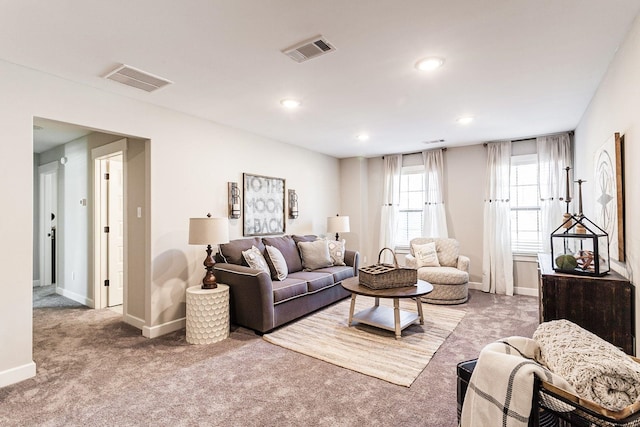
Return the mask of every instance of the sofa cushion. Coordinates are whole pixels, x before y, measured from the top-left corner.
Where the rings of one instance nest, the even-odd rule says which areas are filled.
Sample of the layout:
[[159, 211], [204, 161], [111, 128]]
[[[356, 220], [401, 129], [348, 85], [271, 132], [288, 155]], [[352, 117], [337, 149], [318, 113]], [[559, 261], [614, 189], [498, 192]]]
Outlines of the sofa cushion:
[[265, 271], [267, 274], [271, 274], [270, 270], [264, 257], [260, 250], [254, 246], [247, 250], [242, 252], [244, 259], [249, 266], [254, 269]]
[[274, 305], [289, 300], [299, 297], [307, 294], [307, 281], [303, 279], [289, 276], [287, 278], [281, 281], [273, 281], [273, 289]]
[[299, 253], [295, 242], [291, 236], [279, 236], [277, 237], [263, 237], [262, 241], [265, 245], [269, 245], [277, 248], [282, 254], [286, 262], [288, 271], [290, 273], [301, 271], [303, 267]]
[[327, 241], [321, 239], [311, 242], [299, 242], [298, 246], [300, 250], [300, 254], [302, 259], [302, 265], [306, 271], [309, 271], [330, 266], [333, 264], [330, 255]]
[[300, 242], [311, 242], [316, 240], [319, 238], [315, 235], [293, 235], [292, 237], [296, 244], [296, 245]]
[[265, 258], [270, 270], [272, 279], [281, 281], [285, 279], [288, 274], [288, 270], [286, 262], [281, 252], [277, 248], [273, 246], [267, 245], [265, 252]]
[[418, 269], [417, 273], [418, 279], [424, 280], [433, 284], [441, 284], [458, 285], [467, 283], [469, 278], [468, 273], [453, 267], [423, 267]]
[[337, 283], [354, 276], [354, 268], [350, 266], [331, 266], [333, 267], [328, 267], [316, 270], [313, 272], [319, 272], [328, 273], [332, 274], [334, 282]]
[[330, 286], [334, 285], [334, 279], [332, 274], [328, 272], [306, 271], [300, 271], [288, 276], [297, 279], [305, 280], [307, 283], [307, 292], [314, 292]]
[[421, 244], [417, 244], [411, 245], [416, 258], [418, 267], [440, 267], [440, 265], [437, 254], [436, 249], [436, 245], [434, 241], [429, 243]]
[[257, 247], [262, 253], [264, 250], [264, 246], [260, 238], [255, 238], [239, 239], [233, 240], [228, 243], [223, 244], [219, 244], [220, 254], [223, 258], [224, 262], [238, 265], [242, 265], [249, 266], [244, 259], [242, 252], [248, 250], [253, 246]]

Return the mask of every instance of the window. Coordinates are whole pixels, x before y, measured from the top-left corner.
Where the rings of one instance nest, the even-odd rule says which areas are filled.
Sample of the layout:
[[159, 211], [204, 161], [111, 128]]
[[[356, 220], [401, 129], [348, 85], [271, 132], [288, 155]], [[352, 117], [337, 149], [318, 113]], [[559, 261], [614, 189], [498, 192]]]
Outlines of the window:
[[513, 253], [536, 253], [542, 250], [541, 216], [540, 199], [538, 188], [538, 170], [536, 154], [511, 156], [511, 164], [510, 200], [511, 210], [511, 236]]
[[400, 200], [396, 247], [404, 248], [408, 248], [411, 239], [422, 236], [424, 197], [424, 166], [421, 165], [417, 166], [406, 166], [402, 168], [400, 187]]

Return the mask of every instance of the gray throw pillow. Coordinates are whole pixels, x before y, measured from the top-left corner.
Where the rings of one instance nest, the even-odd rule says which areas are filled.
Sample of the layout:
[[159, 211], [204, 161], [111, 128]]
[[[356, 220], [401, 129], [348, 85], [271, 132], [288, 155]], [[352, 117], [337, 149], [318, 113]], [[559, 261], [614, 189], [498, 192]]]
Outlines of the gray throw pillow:
[[280, 250], [273, 246], [266, 245], [266, 249], [265, 258], [270, 269], [272, 278], [279, 281], [286, 279], [288, 272], [288, 268], [285, 259]]
[[264, 257], [258, 248], [254, 246], [247, 250], [242, 252], [244, 258], [247, 263], [251, 268], [264, 271], [270, 275], [270, 270]]
[[299, 242], [298, 245], [301, 255], [303, 268], [308, 271], [331, 266], [333, 265], [330, 255], [328, 245], [326, 240], [318, 240], [311, 242]]

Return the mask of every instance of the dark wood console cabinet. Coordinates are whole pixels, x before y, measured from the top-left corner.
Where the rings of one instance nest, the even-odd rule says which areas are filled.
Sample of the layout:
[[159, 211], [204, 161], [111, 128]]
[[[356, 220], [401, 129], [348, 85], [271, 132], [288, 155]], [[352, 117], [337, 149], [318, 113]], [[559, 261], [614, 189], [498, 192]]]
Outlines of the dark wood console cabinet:
[[540, 254], [538, 258], [539, 268], [539, 300], [540, 322], [562, 319], [567, 319], [588, 330], [625, 351], [628, 355], [635, 355], [635, 319], [634, 286], [624, 277], [613, 271], [602, 277], [582, 276], [559, 273], [553, 270], [549, 254]]

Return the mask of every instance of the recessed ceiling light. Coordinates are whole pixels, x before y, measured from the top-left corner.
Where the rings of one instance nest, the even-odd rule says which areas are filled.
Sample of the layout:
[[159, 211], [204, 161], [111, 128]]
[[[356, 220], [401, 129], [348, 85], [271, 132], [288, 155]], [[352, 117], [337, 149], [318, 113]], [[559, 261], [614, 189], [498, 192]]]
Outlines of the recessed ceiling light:
[[444, 63], [444, 59], [436, 57], [431, 57], [422, 59], [415, 64], [416, 68], [421, 71], [432, 71], [437, 69], [441, 67]]
[[464, 116], [462, 117], [461, 117], [456, 120], [457, 122], [458, 123], [462, 125], [467, 125], [471, 123], [474, 119], [474, 117], [470, 116]]
[[286, 108], [289, 109], [293, 109], [298, 108], [301, 104], [302, 103], [298, 100], [290, 98], [288, 98], [280, 101], [281, 105]]
[[368, 134], [364, 133], [360, 134], [359, 134], [355, 137], [360, 141], [365, 141], [369, 140], [370, 136]]

